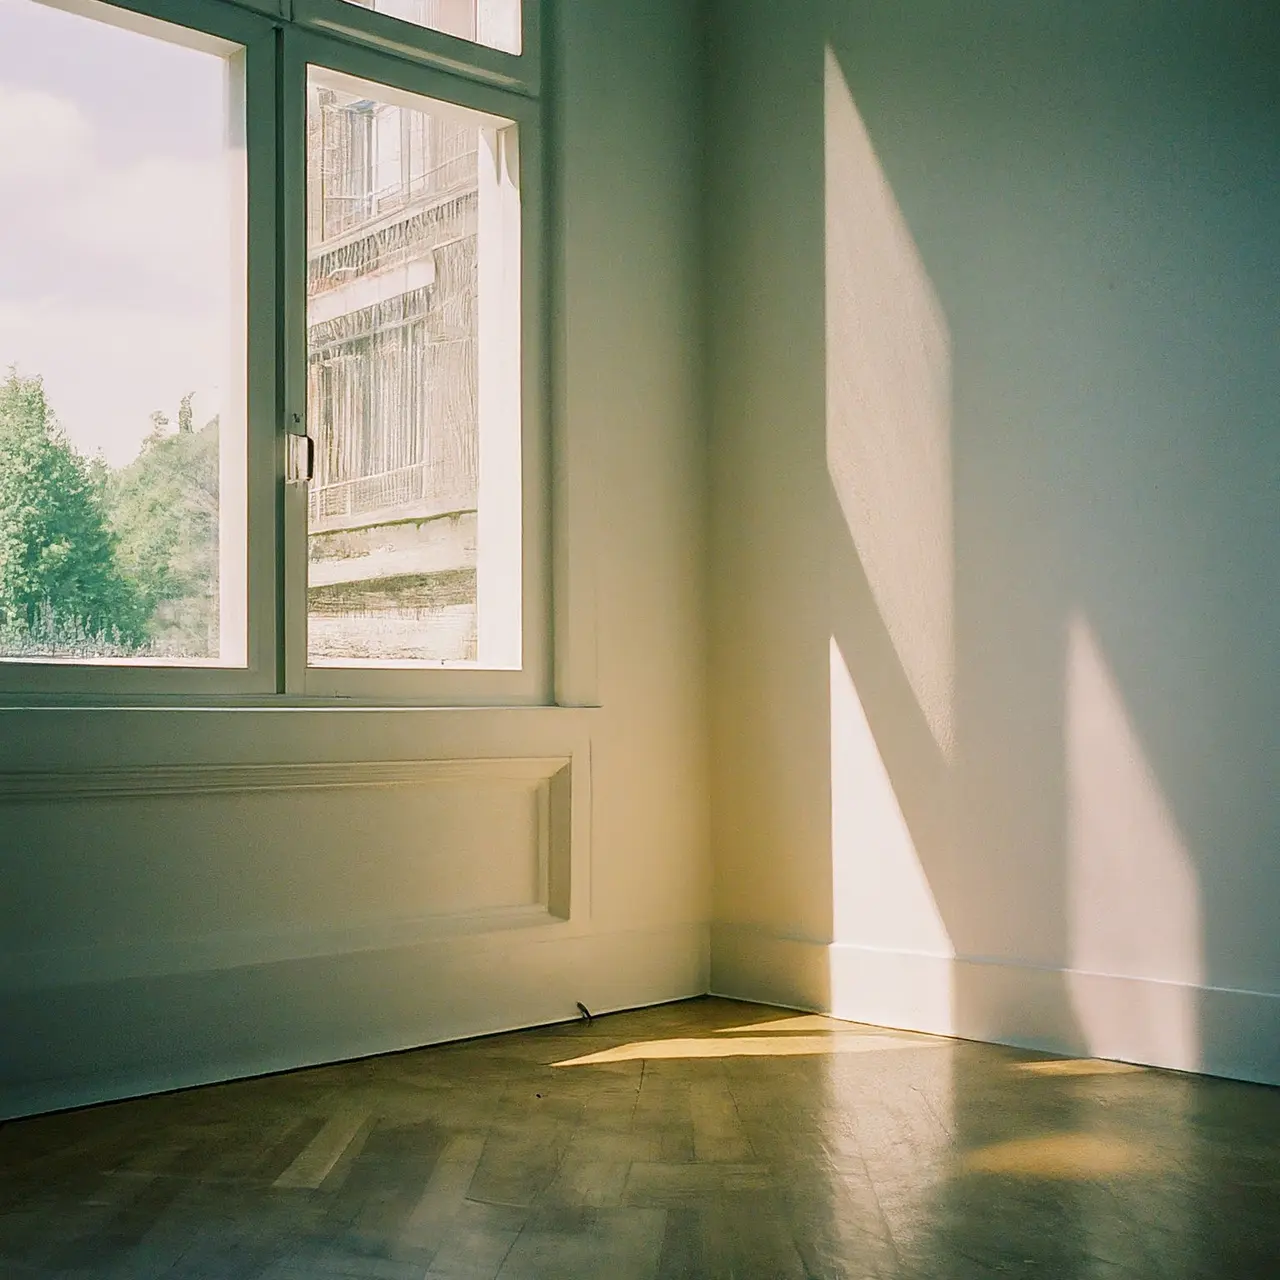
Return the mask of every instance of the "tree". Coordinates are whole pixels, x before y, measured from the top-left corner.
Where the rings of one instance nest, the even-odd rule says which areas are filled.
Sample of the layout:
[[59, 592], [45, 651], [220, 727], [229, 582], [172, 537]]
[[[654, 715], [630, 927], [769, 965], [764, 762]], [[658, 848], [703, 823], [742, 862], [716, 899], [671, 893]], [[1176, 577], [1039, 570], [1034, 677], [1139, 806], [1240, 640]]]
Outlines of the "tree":
[[28, 652], [83, 651], [86, 647], [134, 652], [146, 641], [147, 608], [117, 564], [115, 539], [105, 514], [106, 465], [86, 460], [72, 448], [49, 406], [41, 378], [22, 378], [13, 369], [0, 387], [0, 628], [4, 629], [6, 651], [16, 645]]
[[192, 395], [181, 399], [177, 433], [168, 430], [169, 418], [159, 410], [151, 415], [153, 430], [144, 441], [137, 459], [112, 475], [106, 491], [111, 523], [118, 538], [118, 562], [134, 582], [149, 615], [149, 633], [153, 647], [163, 654], [190, 657], [213, 656], [218, 650], [218, 601], [219, 425], [216, 417], [197, 432], [193, 426]]

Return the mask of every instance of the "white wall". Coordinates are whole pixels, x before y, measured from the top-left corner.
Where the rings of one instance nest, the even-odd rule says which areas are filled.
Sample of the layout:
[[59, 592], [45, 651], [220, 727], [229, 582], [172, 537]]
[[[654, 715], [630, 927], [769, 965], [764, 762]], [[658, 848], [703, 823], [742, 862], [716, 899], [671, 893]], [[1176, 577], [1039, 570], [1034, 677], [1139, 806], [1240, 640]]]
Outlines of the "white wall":
[[1273, 5], [1219, 6], [1204, 0], [1012, 6], [1001, 2], [712, 1], [709, 233], [712, 401], [713, 988], [878, 1022], [1280, 1081], [1280, 813], [1276, 802], [1280, 594], [1280, 91], [1280, 20]]
[[[460, 1036], [701, 992], [708, 983], [708, 777], [715, 862], [713, 986], [888, 1023], [1280, 1080], [1280, 840], [1276, 810], [1277, 244], [1276, 26], [1260, 5], [1219, 20], [1211, 4], [1102, 4], [1029, 14], [998, 3], [710, 2], [708, 190], [703, 192], [697, 7], [670, 0], [574, 0], [554, 6], [555, 307], [559, 586], [569, 607], [555, 650], [562, 700], [591, 706], [511, 711], [0, 711], [0, 1116]], [[703, 269], [710, 307], [710, 449], [700, 393]], [[704, 576], [707, 459], [712, 492], [710, 582]]]
[[692, 14], [675, 0], [559, 4], [553, 38], [556, 295], [551, 337], [555, 348], [562, 587], [572, 593], [556, 656], [562, 701], [598, 707], [503, 710], [0, 710], [0, 1117], [576, 1016], [576, 1000], [597, 1011], [699, 994], [707, 987], [709, 892], [705, 716], [704, 463], [697, 334], [698, 46]]

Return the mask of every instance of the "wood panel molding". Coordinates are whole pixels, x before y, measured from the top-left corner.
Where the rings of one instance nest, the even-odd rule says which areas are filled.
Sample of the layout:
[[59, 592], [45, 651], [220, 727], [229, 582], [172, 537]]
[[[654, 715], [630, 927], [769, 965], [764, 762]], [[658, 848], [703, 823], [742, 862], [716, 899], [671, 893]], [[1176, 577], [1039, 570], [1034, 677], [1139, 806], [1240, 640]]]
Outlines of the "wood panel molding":
[[158, 765], [128, 768], [99, 768], [54, 772], [0, 771], [0, 803], [47, 802], [57, 800], [286, 790], [419, 786], [463, 782], [547, 782], [571, 764], [570, 757], [498, 757], [490, 758], [261, 764]]
[[[156, 765], [49, 771], [0, 771], [0, 849], [17, 903], [25, 891], [36, 911], [46, 911], [48, 892], [36, 882], [34, 867], [69, 866], [68, 905], [78, 901], [78, 877], [139, 888], [142, 873], [155, 891], [136, 937], [104, 924], [99, 938], [80, 929], [73, 904], [62, 913], [58, 937], [7, 938], [0, 950], [0, 990], [19, 990], [205, 971], [444, 943], [453, 946], [494, 933], [563, 931], [572, 917], [580, 929], [589, 913], [589, 763], [572, 755], [263, 764]], [[197, 873], [220, 857], [218, 841], [230, 838], [229, 884], [265, 856], [288, 868], [279, 850], [293, 829], [284, 817], [261, 822], [261, 805], [277, 795], [286, 815], [302, 796], [348, 793], [364, 813], [382, 812], [381, 791], [395, 817], [387, 829], [405, 866], [415, 865], [417, 833], [404, 827], [403, 793], [425, 791], [436, 798], [431, 812], [468, 812], [486, 822], [490, 795], [497, 804], [514, 792], [528, 797], [527, 824], [508, 807], [496, 821], [492, 866], [468, 863], [470, 880], [449, 879], [447, 857], [433, 865], [445, 875], [442, 900], [432, 903], [429, 880], [408, 880], [425, 894], [353, 903], [350, 916], [335, 915], [332, 901], [294, 917], [291, 909], [271, 918], [220, 903], [221, 917], [192, 921], [183, 901], [209, 888]], [[164, 812], [193, 814], [192, 839], [179, 856], [139, 873], [164, 826]], [[221, 835], [225, 815], [252, 814], [277, 848], [245, 855], [242, 837]], [[318, 874], [322, 884], [336, 885], [362, 858], [354, 844], [348, 859], [330, 857]], [[490, 885], [490, 870], [499, 877], [496, 890], [468, 895], [470, 881]], [[99, 824], [96, 807], [129, 802], [130, 813], [104, 811]], [[529, 868], [528, 898], [517, 874], [521, 862]], [[136, 828], [137, 851], [129, 844]]]

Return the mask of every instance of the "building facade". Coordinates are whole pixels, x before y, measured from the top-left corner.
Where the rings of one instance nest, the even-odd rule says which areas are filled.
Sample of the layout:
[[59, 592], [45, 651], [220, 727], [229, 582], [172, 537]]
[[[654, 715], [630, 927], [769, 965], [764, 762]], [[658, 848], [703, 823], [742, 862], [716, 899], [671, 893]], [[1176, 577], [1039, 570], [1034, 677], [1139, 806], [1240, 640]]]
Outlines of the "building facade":
[[309, 498], [309, 644], [313, 661], [377, 658], [466, 661], [476, 657], [476, 535], [478, 496], [478, 127], [467, 121], [312, 83], [308, 102], [308, 429], [316, 443], [315, 474]]

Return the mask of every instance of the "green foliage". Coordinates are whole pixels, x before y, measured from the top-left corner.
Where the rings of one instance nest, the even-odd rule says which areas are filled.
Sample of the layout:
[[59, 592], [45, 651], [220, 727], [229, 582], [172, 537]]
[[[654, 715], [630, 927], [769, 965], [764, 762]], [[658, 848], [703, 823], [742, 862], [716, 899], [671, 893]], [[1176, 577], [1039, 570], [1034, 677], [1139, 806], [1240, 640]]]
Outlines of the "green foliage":
[[13, 370], [0, 386], [0, 642], [8, 653], [79, 654], [99, 650], [134, 652], [147, 641], [147, 605], [117, 565], [115, 540], [104, 505], [109, 475], [104, 463], [84, 459], [70, 445], [50, 409], [40, 377], [22, 378]]
[[169, 419], [159, 411], [152, 415], [153, 429], [135, 460], [111, 476], [106, 489], [111, 521], [118, 540], [118, 562], [134, 583], [150, 617], [148, 631], [154, 652], [192, 657], [216, 655], [218, 644], [219, 423], [216, 418], [197, 431], [193, 429], [192, 396], [185, 396], [179, 408], [177, 433], [167, 431]]
[[135, 461], [113, 473], [101, 459], [84, 459], [69, 443], [50, 409], [41, 380], [11, 373], [0, 387], [0, 652], [11, 657], [213, 656], [218, 649], [219, 420], [195, 430], [191, 394], [181, 399], [176, 433], [161, 410], [151, 414], [152, 428]]

